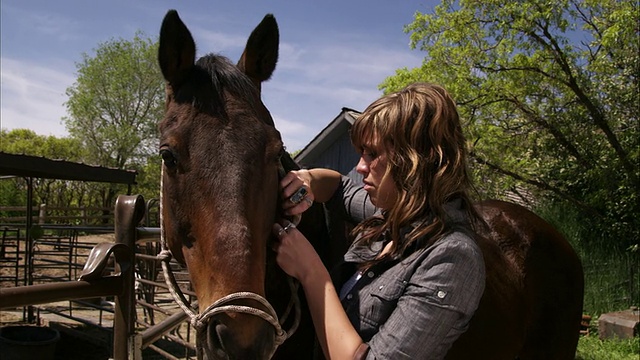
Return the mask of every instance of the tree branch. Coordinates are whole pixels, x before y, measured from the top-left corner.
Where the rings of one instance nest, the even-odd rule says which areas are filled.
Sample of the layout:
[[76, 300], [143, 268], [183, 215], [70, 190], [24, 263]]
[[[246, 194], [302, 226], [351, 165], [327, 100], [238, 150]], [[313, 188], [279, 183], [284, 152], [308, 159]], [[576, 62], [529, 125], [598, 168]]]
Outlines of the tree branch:
[[582, 166], [587, 169], [591, 169], [594, 163], [586, 160], [578, 150], [564, 135], [560, 130], [544, 119], [520, 101], [515, 98], [505, 98], [506, 101], [514, 105], [518, 109], [519, 109], [526, 118], [532, 122], [548, 130], [558, 143], [564, 147], [580, 164]]
[[591, 206], [582, 202], [558, 188], [551, 185], [545, 182], [528, 178], [516, 173], [503, 168], [481, 157], [474, 152], [470, 152], [470, 157], [480, 164], [486, 166], [496, 172], [527, 184], [532, 185], [542, 190], [551, 192], [556, 195], [576, 205], [589, 213], [602, 219], [604, 216]]
[[635, 186], [640, 186], [636, 173], [636, 169], [614, 133], [607, 122], [605, 117], [599, 106], [597, 106], [579, 85], [577, 79], [574, 74], [564, 53], [555, 39], [550, 33], [546, 24], [537, 24], [543, 32], [544, 38], [549, 39], [549, 44], [539, 35], [530, 30], [527, 34], [533, 39], [549, 51], [569, 79], [565, 82], [589, 112], [595, 125], [601, 129], [609, 143], [616, 153], [625, 171]]

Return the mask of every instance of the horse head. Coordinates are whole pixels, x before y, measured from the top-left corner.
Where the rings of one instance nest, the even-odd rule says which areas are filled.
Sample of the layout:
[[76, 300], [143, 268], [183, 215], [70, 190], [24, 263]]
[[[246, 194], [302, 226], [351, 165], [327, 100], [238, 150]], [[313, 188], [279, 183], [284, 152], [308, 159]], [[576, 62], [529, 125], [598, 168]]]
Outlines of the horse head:
[[[201, 311], [231, 294], [249, 293], [265, 298], [265, 278], [268, 243], [278, 207], [278, 175], [283, 147], [280, 135], [273, 125], [273, 120], [260, 98], [260, 83], [270, 78], [277, 62], [279, 37], [277, 24], [273, 16], [267, 15], [251, 34], [239, 63], [235, 65], [223, 56], [209, 54], [195, 61], [196, 49], [192, 35], [175, 11], [171, 9], [164, 18], [160, 33], [159, 64], [166, 83], [166, 113], [160, 124], [160, 153], [163, 159], [162, 192], [163, 231], [168, 248], [176, 259], [187, 266]], [[198, 337], [199, 346], [209, 359], [259, 359], [271, 357], [278, 334], [275, 327], [263, 318], [233, 309], [243, 307], [269, 312], [268, 306], [255, 298], [241, 296], [227, 302], [233, 308], [203, 318]]]

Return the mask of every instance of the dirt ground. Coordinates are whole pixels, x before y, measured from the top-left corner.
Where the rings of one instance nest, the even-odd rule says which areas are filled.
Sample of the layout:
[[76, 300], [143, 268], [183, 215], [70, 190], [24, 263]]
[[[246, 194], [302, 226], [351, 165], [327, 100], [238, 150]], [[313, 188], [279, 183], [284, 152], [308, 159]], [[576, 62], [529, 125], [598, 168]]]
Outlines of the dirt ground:
[[[70, 241], [70, 236], [53, 236], [35, 241], [33, 284], [55, 281], [63, 281], [76, 280], [80, 273], [88, 255], [92, 247], [99, 243], [106, 242], [114, 242], [115, 239], [114, 234], [92, 234], [94, 235], [79, 236], [77, 242], [79, 246], [76, 252], [71, 251], [68, 245]], [[0, 286], [4, 288], [16, 286], [14, 280], [17, 275], [18, 282], [18, 286], [25, 285], [24, 262], [24, 240], [20, 241], [20, 256], [18, 262], [18, 274], [13, 263], [8, 263], [8, 257], [14, 258], [8, 254], [0, 269]]]

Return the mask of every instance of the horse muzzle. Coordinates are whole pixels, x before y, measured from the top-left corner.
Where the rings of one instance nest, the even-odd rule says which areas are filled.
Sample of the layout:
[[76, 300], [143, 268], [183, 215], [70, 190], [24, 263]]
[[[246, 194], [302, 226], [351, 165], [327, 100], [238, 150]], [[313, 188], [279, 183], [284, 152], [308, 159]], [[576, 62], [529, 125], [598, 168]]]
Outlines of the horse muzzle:
[[276, 329], [270, 324], [257, 317], [240, 314], [234, 318], [225, 314], [220, 314], [211, 318], [203, 332], [202, 336], [207, 338], [199, 338], [205, 360], [231, 360], [248, 359], [265, 360], [270, 359], [277, 347], [276, 340]]

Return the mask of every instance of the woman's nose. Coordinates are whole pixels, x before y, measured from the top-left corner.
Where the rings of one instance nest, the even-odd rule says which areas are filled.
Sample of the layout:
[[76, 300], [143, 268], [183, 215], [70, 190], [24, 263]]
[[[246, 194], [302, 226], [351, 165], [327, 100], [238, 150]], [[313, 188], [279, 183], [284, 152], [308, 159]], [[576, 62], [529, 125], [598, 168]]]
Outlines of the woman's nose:
[[368, 163], [362, 158], [364, 157], [360, 157], [359, 161], [356, 167], [356, 171], [361, 175], [366, 176], [367, 173], [368, 175], [369, 170]]

